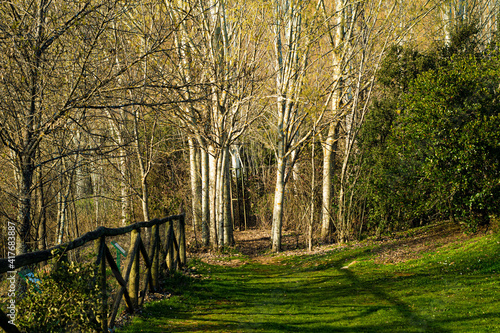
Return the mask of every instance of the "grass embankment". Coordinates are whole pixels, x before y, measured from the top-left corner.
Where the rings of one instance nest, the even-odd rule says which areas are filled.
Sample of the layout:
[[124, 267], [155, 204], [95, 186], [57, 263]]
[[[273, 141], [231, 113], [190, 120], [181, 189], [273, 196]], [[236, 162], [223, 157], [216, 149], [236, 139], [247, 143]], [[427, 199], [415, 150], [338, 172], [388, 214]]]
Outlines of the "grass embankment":
[[133, 318], [132, 323], [118, 331], [121, 332], [370, 332], [500, 332], [500, 235], [483, 235], [441, 245], [437, 240], [428, 240], [434, 243], [414, 256], [418, 258], [391, 263], [381, 260], [381, 254], [404, 245], [373, 243], [351, 245], [322, 254], [282, 257], [276, 257], [273, 264], [261, 264], [244, 257], [236, 257], [244, 263], [239, 266], [208, 265], [200, 261], [192, 261], [190, 265], [202, 278], [179, 276], [166, 287], [175, 294], [170, 299], [148, 304], [141, 315]]

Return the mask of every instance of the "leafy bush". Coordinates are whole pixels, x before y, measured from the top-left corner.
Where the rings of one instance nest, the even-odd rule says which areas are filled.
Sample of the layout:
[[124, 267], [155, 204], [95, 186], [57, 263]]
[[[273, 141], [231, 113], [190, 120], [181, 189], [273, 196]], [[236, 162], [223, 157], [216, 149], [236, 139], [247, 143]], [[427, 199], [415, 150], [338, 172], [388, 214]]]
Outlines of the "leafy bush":
[[49, 275], [41, 277], [39, 284], [29, 283], [27, 291], [19, 304], [20, 313], [16, 323], [20, 329], [27, 332], [71, 332], [80, 331], [87, 332], [100, 329], [96, 317], [100, 307], [99, 289], [94, 278], [95, 274], [93, 264], [70, 263], [62, 261], [57, 263], [57, 268]]
[[465, 26], [457, 30], [450, 45], [442, 46], [425, 54], [408, 47], [396, 46], [389, 52], [378, 77], [379, 93], [365, 124], [360, 139], [364, 171], [360, 183], [366, 187], [369, 226], [376, 227], [414, 225], [420, 222], [436, 218], [449, 218], [463, 223], [471, 231], [475, 231], [480, 223], [488, 222], [489, 217], [500, 212], [500, 204], [497, 198], [500, 194], [500, 112], [500, 71], [500, 53], [496, 50], [479, 44], [475, 35], [477, 29], [473, 26]]
[[484, 59], [472, 55], [464, 57], [452, 57], [447, 66], [435, 71], [429, 71], [419, 76], [408, 93], [403, 96], [401, 105], [403, 112], [394, 131], [397, 140], [394, 149], [402, 158], [402, 162], [416, 160], [420, 160], [420, 167], [416, 174], [422, 183], [427, 184], [433, 189], [427, 201], [439, 211], [448, 211], [451, 216], [456, 216], [466, 222], [469, 227], [474, 228], [491, 213], [498, 212], [499, 206], [498, 199], [500, 180], [498, 172], [500, 165], [500, 93], [497, 88], [500, 84], [498, 66], [500, 59], [497, 55]]

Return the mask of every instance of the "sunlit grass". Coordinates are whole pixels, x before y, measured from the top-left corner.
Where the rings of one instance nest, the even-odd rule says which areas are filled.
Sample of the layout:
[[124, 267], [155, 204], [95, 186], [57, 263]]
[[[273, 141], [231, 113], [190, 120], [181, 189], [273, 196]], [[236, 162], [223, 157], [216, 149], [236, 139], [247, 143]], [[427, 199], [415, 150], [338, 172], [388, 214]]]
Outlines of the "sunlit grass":
[[386, 264], [376, 263], [376, 245], [348, 248], [321, 255], [300, 256], [283, 259], [279, 265], [263, 265], [250, 262], [240, 267], [211, 266], [198, 261], [189, 263], [206, 279], [195, 279], [179, 276], [166, 287], [176, 295], [169, 299], [147, 305], [142, 315], [135, 317], [130, 325], [118, 332], [489, 332], [500, 331], [500, 258], [500, 236], [489, 235], [439, 247], [434, 251], [426, 253], [420, 258], [396, 264]]

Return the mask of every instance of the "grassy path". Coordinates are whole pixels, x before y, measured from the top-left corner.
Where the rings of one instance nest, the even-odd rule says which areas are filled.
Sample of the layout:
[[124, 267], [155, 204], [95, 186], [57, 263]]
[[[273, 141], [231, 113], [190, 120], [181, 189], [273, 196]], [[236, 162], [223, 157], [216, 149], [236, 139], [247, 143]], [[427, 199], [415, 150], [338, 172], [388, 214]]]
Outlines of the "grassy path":
[[244, 264], [237, 267], [210, 265], [197, 261], [190, 262], [201, 278], [179, 276], [166, 287], [176, 295], [169, 299], [147, 305], [142, 314], [134, 318], [131, 324], [118, 332], [500, 332], [500, 236], [489, 235], [438, 247], [430, 252], [422, 253], [421, 258], [409, 260], [398, 264], [387, 264], [377, 263], [378, 252], [381, 245], [353, 246], [340, 250], [334, 250], [324, 254], [277, 258], [274, 264], [258, 264], [244, 257], [235, 257]]

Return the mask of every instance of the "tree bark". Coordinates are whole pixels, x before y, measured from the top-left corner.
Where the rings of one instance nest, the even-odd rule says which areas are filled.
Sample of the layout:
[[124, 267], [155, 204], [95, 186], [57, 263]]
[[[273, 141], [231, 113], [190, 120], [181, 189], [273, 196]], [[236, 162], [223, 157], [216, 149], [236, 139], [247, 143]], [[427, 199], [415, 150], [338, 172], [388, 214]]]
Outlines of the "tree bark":
[[225, 205], [224, 198], [225, 181], [226, 175], [225, 176], [226, 153], [226, 149], [221, 149], [219, 157], [217, 160], [217, 165], [216, 178], [217, 176], [216, 185], [216, 191], [215, 195], [216, 199], [216, 222], [217, 234], [218, 238], [217, 243], [219, 248], [223, 247], [224, 243], [224, 229]]
[[221, 154], [218, 165], [218, 181], [217, 188], [218, 206], [217, 210], [218, 224], [218, 243], [219, 247], [225, 246], [229, 246], [233, 244], [233, 227], [230, 210], [231, 199], [229, 195], [229, 188], [231, 179], [229, 171], [229, 147], [225, 146], [221, 151]]
[[332, 201], [333, 175], [335, 160], [336, 139], [337, 127], [337, 123], [331, 122], [329, 126], [328, 133], [322, 147], [323, 153], [322, 194], [322, 210], [321, 214], [322, 218], [321, 235], [322, 241], [326, 241], [331, 234], [332, 228], [332, 222], [333, 212]]
[[202, 213], [201, 217], [202, 237], [202, 242], [205, 247], [209, 246], [210, 236], [210, 203], [209, 199], [210, 197], [210, 193], [209, 160], [209, 155], [205, 147], [203, 147], [200, 152], [201, 154], [201, 174], [202, 178], [201, 185], [201, 205]]
[[31, 191], [33, 180], [34, 167], [33, 158], [30, 156], [22, 156], [20, 157], [22, 168], [19, 173], [19, 179], [20, 181], [18, 193], [19, 198], [18, 209], [18, 219], [19, 229], [17, 235], [17, 254], [23, 254], [28, 252], [30, 248], [31, 232], [31, 214], [32, 204]]
[[218, 158], [216, 154], [216, 150], [213, 145], [209, 145], [209, 193], [209, 197], [210, 205], [209, 203], [210, 211], [210, 234], [209, 238], [212, 244], [212, 248], [216, 249], [218, 245], [217, 226], [217, 166], [217, 162]]
[[275, 191], [274, 198], [273, 218], [272, 225], [272, 252], [281, 252], [281, 238], [283, 218], [283, 212], [285, 184], [285, 170], [286, 162], [284, 158], [279, 155], [277, 162], [277, 170]]
[[311, 157], [311, 190], [310, 213], [310, 217], [308, 227], [308, 233], [307, 237], [308, 241], [308, 250], [312, 252], [313, 242], [313, 230], [315, 210], [315, 182], [316, 182], [315, 178], [316, 174], [315, 169], [315, 136], [313, 132], [313, 137]]
[[41, 172], [38, 172], [39, 175], [38, 180], [38, 192], [39, 190], [38, 199], [38, 215], [39, 219], [38, 232], [38, 250], [45, 250], [47, 247], [47, 216], [46, 211], [45, 194], [43, 181], [41, 177]]
[[190, 180], [192, 200], [192, 209], [193, 229], [196, 243], [198, 240], [198, 233], [200, 229], [201, 225], [201, 215], [202, 211], [201, 202], [202, 198], [200, 176], [200, 153], [199, 149], [195, 144], [195, 139], [189, 138], [188, 140], [190, 156]]
[[229, 148], [226, 148], [226, 157], [224, 183], [224, 201], [223, 199], [224, 207], [224, 246], [231, 246], [234, 244], [233, 229], [233, 221], [231, 211], [232, 204], [231, 187], [231, 179], [232, 179], [229, 166], [230, 166], [230, 160]]

